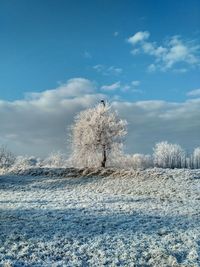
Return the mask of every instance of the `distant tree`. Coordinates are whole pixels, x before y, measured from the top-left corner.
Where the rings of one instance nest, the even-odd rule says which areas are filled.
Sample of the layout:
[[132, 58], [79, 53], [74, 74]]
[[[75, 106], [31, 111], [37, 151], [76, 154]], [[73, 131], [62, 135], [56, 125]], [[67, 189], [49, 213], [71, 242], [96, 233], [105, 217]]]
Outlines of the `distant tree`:
[[144, 169], [153, 167], [153, 163], [152, 158], [150, 155], [137, 154], [133, 154], [131, 158], [132, 164], [133, 164], [133, 168], [138, 169], [136, 168], [140, 168]]
[[185, 167], [186, 157], [185, 152], [180, 145], [175, 144], [171, 144], [167, 142], [160, 142], [155, 145], [153, 157], [155, 166], [165, 168], [178, 168]]
[[115, 166], [122, 168], [129, 169], [141, 169], [152, 168], [153, 166], [153, 162], [152, 157], [151, 155], [137, 154], [120, 154], [116, 159], [116, 161], [114, 165]]
[[13, 165], [15, 161], [15, 157], [13, 153], [12, 152], [8, 150], [6, 146], [1, 146], [0, 149], [0, 168], [7, 168]]
[[51, 167], [58, 168], [66, 167], [66, 159], [64, 154], [63, 154], [59, 151], [52, 153], [44, 160], [43, 165], [47, 167]]
[[198, 148], [195, 148], [192, 156], [193, 166], [191, 167], [196, 168], [200, 168], [200, 147], [196, 147]]
[[71, 158], [74, 165], [81, 167], [106, 167], [109, 160], [122, 150], [123, 144], [123, 138], [126, 134], [126, 129], [127, 121], [119, 119], [117, 113], [110, 108], [112, 107], [103, 101], [101, 103], [97, 105], [93, 108], [88, 109], [79, 113], [75, 118], [74, 123], [71, 128], [71, 134], [72, 156]]

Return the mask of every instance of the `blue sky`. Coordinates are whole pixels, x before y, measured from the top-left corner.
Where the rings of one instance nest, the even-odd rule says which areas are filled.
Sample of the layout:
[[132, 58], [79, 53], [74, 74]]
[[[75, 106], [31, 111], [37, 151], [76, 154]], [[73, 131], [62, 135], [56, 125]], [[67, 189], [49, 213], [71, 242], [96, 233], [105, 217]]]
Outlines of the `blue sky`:
[[[17, 153], [28, 153], [45, 154], [63, 147], [64, 141], [65, 128], [59, 126], [71, 124], [75, 113], [96, 103], [102, 97], [108, 98], [120, 111], [124, 118], [129, 118], [130, 131], [128, 139], [129, 151], [140, 152], [149, 152], [156, 141], [167, 140], [180, 143], [188, 149], [199, 145], [198, 136], [194, 135], [200, 128], [200, 119], [198, 115], [200, 107], [200, 0], [165, 1], [155, 0], [83, 0], [33, 0], [0, 0], [0, 109], [1, 119], [0, 143], [10, 144]], [[42, 150], [38, 152], [35, 148], [35, 142], [43, 144]], [[62, 109], [64, 101], [68, 101], [66, 109]], [[57, 133], [52, 125], [61, 128]], [[171, 127], [162, 131], [166, 123]], [[38, 116], [32, 117], [37, 108]], [[43, 141], [44, 133], [46, 137], [46, 146]], [[48, 121], [50, 111], [52, 121]], [[39, 131], [44, 124], [44, 132]], [[175, 118], [169, 114], [177, 114]], [[137, 132], [133, 131], [137, 125]], [[192, 144], [187, 141], [193, 139]], [[134, 140], [137, 144], [132, 146]], [[56, 125], [58, 119], [60, 124]]]
[[[117, 91], [121, 98], [134, 100], [159, 99], [174, 101], [183, 101], [187, 91], [198, 89], [199, 85], [199, 73], [200, 67], [181, 62], [176, 63], [169, 70], [148, 72], [147, 67], [155, 61], [155, 57], [148, 54], [142, 53], [135, 55], [131, 55], [132, 45], [125, 40], [139, 32], [149, 31], [150, 35], [148, 42], [156, 42], [158, 46], [163, 46], [166, 41], [174, 36], [179, 36], [184, 45], [193, 46], [200, 44], [200, 4], [199, 0], [185, 1], [159, 1], [153, 0], [127, 1], [97, 1], [69, 1], [42, 0], [30, 1], [19, 1], [0, 0], [0, 11], [1, 38], [0, 47], [0, 98], [10, 100], [22, 98], [24, 93], [28, 91], [41, 91], [56, 87], [59, 82], [64, 82], [73, 77], [84, 77], [97, 83], [98, 88], [104, 85], [110, 85], [120, 81], [123, 87], [135, 80], [140, 81], [139, 92], [126, 90], [126, 93]], [[108, 72], [106, 76], [94, 69], [95, 65], [101, 65], [106, 69], [113, 68], [121, 69], [120, 73]]]

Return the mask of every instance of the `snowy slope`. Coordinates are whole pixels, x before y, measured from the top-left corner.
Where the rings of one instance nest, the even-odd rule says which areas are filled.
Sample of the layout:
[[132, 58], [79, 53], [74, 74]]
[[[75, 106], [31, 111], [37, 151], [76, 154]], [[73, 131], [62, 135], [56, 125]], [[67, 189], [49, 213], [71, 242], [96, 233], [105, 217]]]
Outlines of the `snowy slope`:
[[139, 266], [143, 267], [150, 266], [185, 266], [189, 267], [200, 266], [200, 170], [169, 170], [155, 169], [140, 171], [117, 171], [109, 170], [105, 172], [99, 171], [78, 172], [72, 169], [59, 170], [49, 173], [46, 169], [40, 176], [28, 175], [16, 175], [12, 174], [0, 176], [0, 203], [1, 207], [0, 220], [0, 266], [69, 266], [73, 267], [80, 266]]

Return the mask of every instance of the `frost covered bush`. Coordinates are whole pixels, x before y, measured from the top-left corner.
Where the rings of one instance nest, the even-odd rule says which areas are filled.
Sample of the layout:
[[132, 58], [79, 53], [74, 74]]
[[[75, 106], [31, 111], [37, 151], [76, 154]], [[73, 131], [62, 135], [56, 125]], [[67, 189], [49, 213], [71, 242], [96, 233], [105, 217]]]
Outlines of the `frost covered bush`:
[[58, 151], [58, 152], [51, 153], [48, 158], [46, 158], [43, 162], [44, 167], [48, 167], [53, 168], [51, 167], [58, 168], [66, 167], [66, 163], [67, 163], [65, 156], [65, 155]]
[[75, 166], [80, 167], [104, 167], [109, 165], [117, 155], [121, 153], [123, 146], [123, 138], [126, 133], [126, 127], [127, 121], [119, 119], [116, 112], [112, 110], [110, 105], [103, 103], [97, 105], [93, 108], [80, 112], [75, 118], [74, 124], [71, 128], [71, 135], [72, 153], [71, 160]]
[[16, 157], [16, 158], [15, 162], [11, 168], [12, 171], [23, 170], [35, 167], [40, 167], [41, 165], [41, 160], [32, 156], [20, 156]]
[[133, 166], [133, 168], [140, 168], [144, 169], [153, 167], [153, 161], [151, 156], [150, 155], [138, 154], [133, 154], [131, 158], [131, 162]]
[[15, 161], [15, 157], [13, 153], [6, 148], [5, 146], [1, 146], [0, 149], [0, 168], [8, 168], [12, 166], [13, 165]]
[[124, 154], [120, 156], [116, 162], [115, 166], [118, 167], [124, 168], [124, 169], [128, 168], [135, 169], [144, 169], [153, 167], [153, 162], [152, 157], [151, 155], [137, 154], [130, 155], [128, 154]]
[[171, 144], [165, 141], [166, 142], [161, 142], [156, 144], [154, 150], [153, 159], [154, 157], [154, 163], [156, 167], [167, 168], [181, 168], [186, 166], [186, 157], [185, 152], [180, 145], [175, 144]]

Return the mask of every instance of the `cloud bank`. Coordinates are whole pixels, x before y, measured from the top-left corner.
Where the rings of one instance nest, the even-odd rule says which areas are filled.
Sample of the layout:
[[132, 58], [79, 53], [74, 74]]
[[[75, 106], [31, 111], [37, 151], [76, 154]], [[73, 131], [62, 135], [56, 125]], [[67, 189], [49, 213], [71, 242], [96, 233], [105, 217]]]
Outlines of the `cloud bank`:
[[60, 150], [67, 151], [67, 127], [71, 124], [76, 113], [89, 107], [100, 100], [103, 96], [103, 95], [95, 93], [95, 84], [87, 79], [81, 78], [75, 78], [62, 85], [55, 89], [44, 91], [40, 93], [30, 93], [26, 95], [24, 99], [11, 102], [0, 100], [0, 122], [1, 126], [0, 131], [0, 143], [7, 144], [9, 148], [13, 150], [18, 154], [31, 154], [44, 156], [52, 151]]
[[178, 143], [184, 146], [187, 150], [191, 150], [193, 147], [200, 146], [200, 140], [199, 136], [200, 130], [200, 98], [189, 99], [182, 103], [176, 103], [156, 100], [152, 101], [136, 101], [138, 102], [113, 101], [104, 94], [97, 93], [96, 83], [83, 78], [75, 78], [69, 80], [64, 84], [54, 89], [45, 91], [38, 93], [28, 93], [23, 100], [9, 101], [0, 100], [0, 144], [6, 144], [17, 154], [26, 154], [31, 155], [44, 156], [53, 151], [60, 150], [68, 153], [70, 150], [67, 141], [67, 129], [71, 124], [75, 115], [80, 111], [96, 104], [103, 98], [112, 103], [113, 108], [117, 110], [120, 116], [128, 121], [128, 134], [126, 142], [126, 151], [130, 153], [151, 153], [155, 143], [162, 140]]

